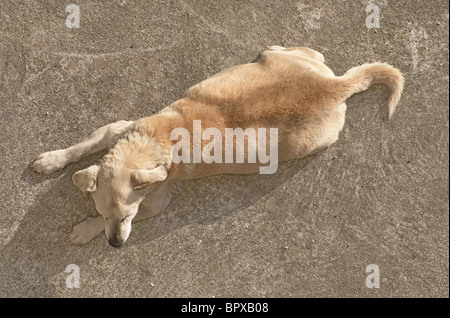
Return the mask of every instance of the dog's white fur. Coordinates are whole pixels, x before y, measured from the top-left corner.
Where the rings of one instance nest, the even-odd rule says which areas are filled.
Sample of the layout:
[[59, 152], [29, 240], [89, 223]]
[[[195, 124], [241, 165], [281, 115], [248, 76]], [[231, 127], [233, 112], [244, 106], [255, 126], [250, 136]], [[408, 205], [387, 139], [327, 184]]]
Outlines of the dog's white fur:
[[35, 159], [32, 168], [39, 173], [49, 174], [85, 156], [106, 148], [111, 148], [101, 163], [75, 173], [72, 178], [74, 183], [86, 196], [91, 195], [101, 216], [88, 219], [75, 226], [70, 236], [70, 242], [77, 244], [86, 244], [104, 230], [111, 246], [121, 246], [131, 233], [131, 222], [155, 216], [164, 210], [170, 202], [175, 185], [181, 181], [220, 173], [236, 173], [243, 174], [258, 171], [261, 163], [203, 163], [192, 164], [171, 162], [170, 151], [175, 142], [168, 137], [174, 128], [184, 127], [192, 134], [192, 120], [202, 120], [202, 129], [216, 127], [223, 133], [225, 128], [278, 128], [278, 153], [279, 161], [295, 158], [301, 158], [326, 148], [337, 140], [344, 123], [346, 107], [345, 100], [353, 94], [364, 90], [374, 83], [384, 83], [390, 88], [391, 94], [388, 103], [389, 118], [393, 114], [402, 92], [404, 79], [400, 71], [386, 63], [372, 63], [352, 68], [339, 78], [325, 65], [323, 55], [309, 48], [285, 48], [272, 45], [259, 55], [256, 62], [237, 66], [227, 69], [192, 87], [180, 99], [153, 116], [134, 121], [121, 121], [102, 127], [91, 134], [86, 140], [69, 148], [43, 153]]

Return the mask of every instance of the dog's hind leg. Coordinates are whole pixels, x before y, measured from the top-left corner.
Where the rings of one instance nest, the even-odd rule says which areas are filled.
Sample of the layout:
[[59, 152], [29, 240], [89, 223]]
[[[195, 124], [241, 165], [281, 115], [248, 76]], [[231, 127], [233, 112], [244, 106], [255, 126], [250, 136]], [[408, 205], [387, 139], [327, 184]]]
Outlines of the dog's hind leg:
[[112, 146], [129, 128], [134, 123], [131, 121], [119, 121], [105, 126], [104, 126], [96, 130], [86, 139], [80, 143], [68, 148], [43, 153], [35, 159], [32, 165], [32, 169], [43, 174], [49, 174], [63, 168], [69, 163], [78, 161], [85, 156], [94, 153]]

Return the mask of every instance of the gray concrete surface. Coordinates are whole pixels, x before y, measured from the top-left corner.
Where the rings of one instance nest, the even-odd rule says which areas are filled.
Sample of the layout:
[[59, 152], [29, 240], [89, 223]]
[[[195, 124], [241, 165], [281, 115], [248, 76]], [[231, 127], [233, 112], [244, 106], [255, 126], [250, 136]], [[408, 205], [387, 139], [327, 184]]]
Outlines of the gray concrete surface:
[[[18, 1], [0, 0], [0, 297], [106, 297], [127, 296], [150, 297], [449, 297], [449, 218], [448, 157], [449, 153], [448, 58], [449, 14], [447, 1], [400, 1], [374, 0], [381, 12], [380, 29], [369, 29], [365, 26], [367, 1], [281, 1], [263, 0], [191, 1], [185, 0], [161, 1], [90, 1], [84, 0], [50, 1]], [[164, 214], [154, 219], [137, 223], [128, 242], [120, 249], [111, 248], [102, 235], [86, 246], [74, 246], [66, 242], [70, 229], [85, 217], [96, 213], [94, 206], [83, 198], [70, 179], [73, 173], [99, 160], [102, 154], [95, 155], [50, 176], [40, 176], [30, 171], [30, 161], [42, 152], [72, 145], [100, 126], [121, 119], [135, 119], [152, 114], [174, 101], [190, 86], [225, 68], [250, 61], [267, 45], [308, 46], [322, 52], [328, 65], [338, 74], [365, 62], [386, 61], [400, 68], [407, 78], [404, 94], [393, 120], [386, 121], [382, 107], [388, 94], [385, 88], [376, 86], [349, 99], [347, 120], [339, 141], [327, 150], [307, 159], [282, 163], [276, 175], [218, 176], [186, 183]], [[65, 7], [71, 3], [80, 5], [80, 29], [67, 29]], [[365, 287], [366, 267], [369, 263], [379, 265], [381, 284], [379, 289]], [[74, 263], [80, 267], [80, 288], [67, 289], [65, 267]]]

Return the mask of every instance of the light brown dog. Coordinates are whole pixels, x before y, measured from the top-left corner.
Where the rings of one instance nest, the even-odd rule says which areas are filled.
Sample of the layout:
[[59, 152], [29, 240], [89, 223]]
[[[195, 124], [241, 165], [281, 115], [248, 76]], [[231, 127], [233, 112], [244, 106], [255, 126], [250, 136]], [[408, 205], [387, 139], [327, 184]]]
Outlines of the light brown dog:
[[[135, 121], [120, 121], [100, 128], [92, 133], [86, 140], [69, 148], [43, 153], [35, 159], [32, 168], [39, 173], [49, 174], [87, 155], [109, 147], [110, 151], [99, 164], [77, 172], [72, 177], [74, 183], [84, 194], [92, 196], [100, 216], [88, 219], [75, 226], [70, 236], [70, 242], [77, 244], [85, 244], [104, 231], [111, 246], [121, 246], [129, 236], [131, 229], [131, 222], [155, 216], [164, 210], [170, 202], [175, 185], [181, 181], [220, 173], [254, 173], [264, 164], [259, 159], [254, 162], [249, 161], [249, 148], [244, 150], [244, 163], [214, 162], [210, 163], [174, 162], [173, 146], [180, 141], [171, 139], [171, 133], [177, 128], [185, 128], [190, 134], [190, 160], [195, 147], [193, 120], [201, 120], [201, 133], [208, 128], [213, 128], [225, 135], [226, 128], [259, 129], [277, 128], [277, 151], [278, 161], [304, 157], [324, 149], [336, 141], [344, 124], [347, 98], [356, 93], [364, 90], [374, 83], [384, 83], [392, 90], [388, 103], [389, 118], [393, 114], [402, 92], [404, 79], [400, 71], [385, 63], [365, 64], [351, 69], [338, 78], [324, 63], [323, 55], [309, 48], [285, 48], [273, 45], [260, 54], [256, 62], [237, 66], [227, 69], [192, 87], [178, 100], [155, 115]], [[226, 144], [223, 138], [220, 142], [225, 150], [237, 150], [238, 141]], [[248, 133], [241, 144], [250, 144]], [[261, 148], [270, 150], [267, 141]]]

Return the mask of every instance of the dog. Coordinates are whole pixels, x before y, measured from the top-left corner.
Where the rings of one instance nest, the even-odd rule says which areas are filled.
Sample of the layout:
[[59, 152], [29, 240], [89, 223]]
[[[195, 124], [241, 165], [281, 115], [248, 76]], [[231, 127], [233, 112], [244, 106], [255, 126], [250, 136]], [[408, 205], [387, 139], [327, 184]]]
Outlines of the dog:
[[[83, 157], [106, 148], [110, 149], [98, 165], [94, 165], [73, 174], [72, 181], [86, 196], [92, 198], [100, 215], [86, 220], [74, 227], [68, 239], [75, 244], [85, 244], [104, 231], [109, 245], [120, 248], [130, 235], [132, 222], [155, 216], [164, 211], [170, 202], [177, 184], [185, 180], [226, 173], [245, 174], [256, 172], [264, 165], [261, 160], [235, 163], [223, 162], [174, 162], [173, 146], [181, 140], [172, 138], [171, 133], [177, 128], [187, 129], [191, 137], [195, 133], [192, 122], [201, 120], [201, 132], [211, 127], [222, 133], [228, 128], [254, 129], [267, 128], [277, 128], [277, 153], [279, 162], [296, 158], [303, 158], [326, 148], [338, 140], [338, 136], [344, 125], [347, 98], [354, 94], [365, 90], [374, 83], [383, 83], [391, 90], [387, 105], [389, 119], [393, 114], [402, 93], [404, 81], [401, 71], [386, 63], [371, 63], [351, 68], [342, 76], [336, 76], [331, 69], [324, 64], [324, 58], [321, 53], [306, 47], [285, 48], [278, 46], [270, 46], [260, 53], [255, 61], [226, 69], [191, 87], [181, 98], [152, 116], [133, 121], [120, 121], [101, 127], [80, 143], [68, 148], [44, 153], [38, 156], [32, 164], [32, 169], [41, 174], [50, 174]], [[190, 159], [196, 146], [195, 141], [189, 145]], [[237, 150], [237, 141], [225, 146]], [[250, 150], [244, 150], [244, 157], [248, 159]], [[263, 150], [269, 150], [267, 143], [262, 146]], [[245, 142], [249, 143], [249, 135], [245, 135]]]

